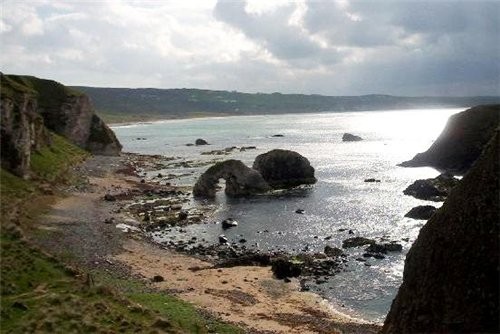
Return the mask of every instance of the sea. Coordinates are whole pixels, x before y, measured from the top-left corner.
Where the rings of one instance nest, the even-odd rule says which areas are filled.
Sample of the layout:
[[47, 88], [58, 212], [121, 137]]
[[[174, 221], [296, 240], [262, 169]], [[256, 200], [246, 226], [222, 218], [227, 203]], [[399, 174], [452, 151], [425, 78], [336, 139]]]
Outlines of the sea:
[[[356, 235], [381, 241], [395, 241], [403, 245], [403, 251], [390, 253], [383, 259], [363, 258], [364, 247], [346, 249], [348, 260], [344, 271], [332, 277], [326, 277], [323, 284], [313, 284], [309, 287], [328, 301], [333, 307], [353, 316], [372, 322], [383, 322], [402, 280], [405, 257], [425, 221], [403, 217], [412, 208], [419, 205], [441, 206], [440, 202], [428, 202], [403, 195], [403, 190], [417, 179], [439, 176], [439, 171], [429, 167], [409, 168], [398, 167], [399, 163], [411, 159], [415, 154], [426, 150], [438, 136], [444, 127], [449, 116], [466, 108], [454, 109], [441, 109], [305, 113], [297, 114], [215, 117], [172, 120], [112, 126], [125, 152], [163, 155], [179, 161], [208, 162], [213, 160], [238, 159], [251, 166], [256, 156], [274, 149], [286, 149], [295, 151], [306, 157], [315, 169], [317, 183], [279, 196], [262, 196], [240, 199], [227, 198], [222, 190], [218, 192], [215, 200], [209, 204], [192, 199], [190, 205], [196, 206], [213, 205], [216, 209], [214, 215], [206, 223], [183, 227], [183, 234], [174, 229], [167, 234], [156, 233], [151, 236], [158, 242], [203, 236], [206, 243], [218, 243], [218, 236], [224, 233], [232, 243], [245, 238], [248, 246], [265, 251], [308, 252], [322, 252], [326, 245], [341, 247], [343, 240]], [[170, 169], [162, 172], [180, 176], [170, 182], [180, 185], [191, 185], [210, 165], [198, 167]], [[221, 156], [203, 155], [207, 151], [218, 150], [233, 147], [253, 146], [257, 148]], [[225, 230], [217, 222], [230, 217], [238, 221], [238, 227]], [[362, 142], [342, 142], [344, 132], [362, 136]], [[200, 137], [211, 145], [201, 146], [187, 146]], [[368, 177], [381, 180], [373, 183], [364, 182]], [[303, 214], [296, 213], [297, 208], [304, 210]]]

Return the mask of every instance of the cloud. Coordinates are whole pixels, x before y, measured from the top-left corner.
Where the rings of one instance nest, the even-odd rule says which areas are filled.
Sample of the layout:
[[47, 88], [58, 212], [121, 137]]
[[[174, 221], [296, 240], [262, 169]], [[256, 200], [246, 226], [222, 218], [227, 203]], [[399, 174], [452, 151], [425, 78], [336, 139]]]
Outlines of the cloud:
[[3, 72], [31, 74], [55, 79], [68, 84], [127, 87], [191, 87], [259, 92], [295, 92], [346, 95], [381, 93], [408, 95], [449, 94], [453, 95], [500, 94], [500, 65], [497, 59], [500, 52], [500, 1], [383, 1], [313, 0], [277, 1], [251, 0], [247, 1], [201, 0], [162, 2], [117, 0], [68, 2], [60, 0], [20, 1], [4, 0], [2, 4], [0, 23], [0, 65]]

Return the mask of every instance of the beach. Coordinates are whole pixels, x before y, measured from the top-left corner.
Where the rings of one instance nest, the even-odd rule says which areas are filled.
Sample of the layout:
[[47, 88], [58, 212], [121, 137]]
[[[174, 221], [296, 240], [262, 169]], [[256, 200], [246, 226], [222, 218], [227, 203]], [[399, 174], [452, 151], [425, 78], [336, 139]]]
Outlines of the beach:
[[[124, 277], [138, 278], [153, 289], [167, 292], [187, 301], [221, 319], [242, 326], [249, 332], [264, 333], [371, 333], [378, 332], [379, 326], [354, 318], [335, 309], [317, 295], [309, 292], [301, 292], [296, 278], [289, 283], [275, 279], [269, 266], [238, 266], [227, 268], [215, 268], [214, 263], [167, 249], [154, 243], [141, 232], [141, 222], [134, 224], [121, 208], [132, 199], [156, 188], [166, 190], [165, 186], [141, 183], [141, 179], [133, 174], [130, 167], [133, 163], [145, 163], [147, 156], [125, 155], [121, 157], [92, 157], [75, 170], [81, 181], [79, 186], [68, 189], [67, 196], [58, 199], [47, 214], [42, 217], [38, 228], [56, 233], [59, 238], [39, 238], [38, 243], [60, 256], [65, 256], [90, 271], [99, 269]], [[114, 194], [116, 199], [109, 201], [104, 199], [107, 194]]]

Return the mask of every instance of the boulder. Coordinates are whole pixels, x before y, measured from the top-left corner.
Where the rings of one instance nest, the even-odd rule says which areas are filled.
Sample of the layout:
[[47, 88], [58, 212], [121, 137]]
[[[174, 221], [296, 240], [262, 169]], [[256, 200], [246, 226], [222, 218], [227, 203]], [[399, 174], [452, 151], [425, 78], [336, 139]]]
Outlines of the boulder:
[[293, 151], [278, 149], [276, 149], [257, 156], [252, 167], [259, 172], [267, 183], [272, 187], [276, 189], [289, 188], [304, 184], [313, 184], [317, 181], [314, 175], [314, 169], [310, 164], [309, 160], [298, 153]]
[[195, 184], [193, 190], [194, 197], [214, 198], [216, 193], [218, 181], [222, 178], [226, 181], [225, 192], [227, 196], [234, 197], [238, 197], [251, 195], [266, 192], [271, 188], [259, 172], [246, 166], [244, 163], [238, 160], [228, 160], [216, 163], [201, 175]]
[[402, 284], [387, 316], [381, 333], [496, 333], [500, 332], [499, 311], [499, 270], [500, 196], [499, 181], [500, 159], [500, 145], [499, 130], [497, 130], [480, 157], [473, 165], [460, 183], [451, 192], [441, 208], [436, 212], [422, 228], [418, 237], [411, 248], [406, 258]]
[[365, 245], [370, 245], [375, 244], [375, 240], [362, 237], [354, 237], [346, 239], [342, 243], [342, 248], [348, 248], [357, 247]]
[[419, 199], [425, 200], [436, 201], [443, 201], [447, 196], [453, 187], [455, 187], [459, 182], [459, 180], [451, 175], [446, 173], [447, 174], [442, 174], [437, 177], [433, 179], [423, 179], [415, 181], [415, 182], [407, 187], [403, 192], [405, 195], [409, 195]]
[[228, 229], [232, 227], [234, 227], [238, 225], [238, 222], [232, 218], [228, 218], [224, 220], [223, 220], [221, 224], [223, 229]]
[[272, 271], [276, 278], [281, 279], [292, 277], [298, 277], [302, 272], [303, 267], [305, 262], [298, 260], [292, 259], [285, 257], [278, 257], [280, 258], [273, 259], [271, 263], [271, 267]]
[[382, 244], [372, 243], [364, 250], [370, 253], [381, 253], [385, 254], [388, 252], [401, 252], [402, 250], [402, 245], [394, 242], [390, 242], [392, 243], [384, 243]]
[[331, 247], [333, 246], [326, 245], [324, 248], [324, 252], [327, 256], [332, 257], [336, 257], [344, 255], [344, 252], [340, 249], [336, 247]]
[[419, 206], [412, 208], [406, 215], [405, 213], [405, 217], [416, 219], [424, 220], [428, 220], [434, 213], [437, 209], [436, 207], [429, 205], [425, 205], [423, 206]]
[[344, 133], [342, 137], [342, 141], [345, 142], [350, 142], [361, 141], [364, 139], [359, 136], [348, 133]]
[[447, 171], [457, 174], [464, 174], [478, 157], [500, 123], [500, 105], [484, 105], [477, 106], [456, 114], [450, 117], [444, 129], [440, 135], [427, 151], [418, 154], [413, 158], [400, 164], [400, 166], [407, 167], [431, 166], [443, 171]]
[[197, 140], [196, 138], [195, 144], [196, 146], [207, 145], [208, 145], [208, 142], [206, 140], [199, 138]]

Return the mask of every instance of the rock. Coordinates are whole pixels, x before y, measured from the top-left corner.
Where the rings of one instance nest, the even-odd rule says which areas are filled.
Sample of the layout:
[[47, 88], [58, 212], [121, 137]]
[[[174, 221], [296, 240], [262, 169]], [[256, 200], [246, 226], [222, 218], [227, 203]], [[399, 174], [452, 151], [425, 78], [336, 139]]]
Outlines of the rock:
[[28, 309], [28, 307], [22, 302], [18, 301], [14, 301], [11, 306], [13, 308], [15, 308], [22, 311], [27, 311]]
[[342, 243], [342, 248], [348, 248], [357, 247], [369, 244], [370, 245], [375, 244], [375, 240], [362, 237], [354, 237], [346, 239]]
[[304, 263], [298, 260], [294, 260], [284, 257], [274, 259], [271, 263], [271, 267], [272, 271], [276, 278], [281, 279], [293, 277], [297, 277], [301, 274]]
[[219, 243], [222, 244], [227, 244], [228, 242], [228, 238], [224, 235], [220, 235], [218, 239], [219, 239]]
[[331, 247], [333, 246], [326, 245], [324, 248], [324, 252], [327, 256], [332, 257], [336, 257], [344, 255], [344, 252], [340, 249], [336, 247]]
[[196, 146], [207, 145], [208, 145], [208, 142], [206, 140], [199, 138], [200, 139], [196, 139], [195, 144]]
[[385, 254], [388, 252], [398, 252], [402, 251], [402, 245], [397, 243], [384, 243], [382, 244], [372, 243], [364, 250], [371, 253], [381, 253]]
[[364, 140], [359, 136], [348, 133], [344, 133], [342, 137], [342, 141], [346, 142], [350, 142], [361, 141]]
[[272, 135], [272, 137], [284, 137], [284, 135], [282, 134], [276, 134]]
[[427, 151], [417, 154], [413, 159], [401, 163], [399, 166], [408, 167], [431, 166], [443, 171], [448, 171], [457, 174], [464, 174], [472, 165], [474, 161], [478, 158], [486, 144], [492, 137], [496, 129], [500, 123], [500, 105], [487, 105], [477, 106], [451, 116], [448, 121], [444, 129], [440, 135]]
[[499, 180], [500, 160], [500, 145], [499, 130], [496, 131], [481, 155], [456, 187], [451, 192], [442, 206], [421, 229], [406, 258], [402, 284], [387, 316], [381, 334], [395, 333], [500, 333], [499, 313], [499, 265], [500, 201]]
[[255, 170], [248, 167], [239, 160], [227, 160], [222, 162], [217, 163], [211, 167], [199, 177], [193, 189], [193, 195], [196, 197], [213, 198], [215, 197], [217, 185], [220, 178], [226, 179], [226, 184], [225, 191], [226, 195], [233, 197], [247, 196], [265, 192], [270, 190], [270, 186], [263, 178], [260, 173]]
[[0, 99], [0, 121], [1, 127], [0, 146], [0, 160], [2, 167], [21, 177], [26, 178], [30, 177], [31, 154], [45, 147], [50, 147], [54, 145], [53, 132], [62, 136], [72, 143], [95, 154], [107, 154], [118, 155], [121, 150], [121, 146], [114, 134], [95, 113], [88, 96], [76, 90], [66, 87], [55, 81], [41, 79], [30, 76], [6, 75], [0, 73], [1, 94]]
[[191, 147], [189, 146], [194, 146], [194, 144], [192, 143], [187, 143], [185, 146]]
[[188, 218], [188, 212], [186, 211], [180, 211], [178, 214], [178, 219], [180, 220], [184, 220]]
[[367, 178], [369, 179], [365, 179], [364, 182], [370, 183], [377, 182], [381, 182], [381, 180], [373, 178]]
[[403, 192], [405, 195], [409, 195], [419, 199], [434, 201], [444, 201], [444, 200], [452, 188], [456, 186], [459, 182], [458, 179], [449, 174], [442, 174], [437, 177], [433, 179], [423, 179], [415, 181], [415, 182], [407, 187]]
[[113, 224], [115, 220], [112, 216], [111, 218], [106, 218], [104, 221], [105, 224]]
[[155, 282], [162, 282], [164, 281], [164, 277], [160, 275], [155, 275], [154, 277], [153, 275], [152, 281]]
[[255, 146], [244, 146], [240, 148], [240, 152], [243, 152], [249, 150], [254, 150], [258, 148]]
[[306, 211], [302, 209], [298, 209], [294, 211], [296, 212], [294, 213], [301, 214], [302, 214]]
[[108, 193], [104, 195], [104, 200], [107, 201], [116, 201], [116, 197], [115, 196]]
[[276, 149], [257, 156], [252, 167], [260, 173], [265, 181], [273, 188], [288, 188], [297, 186], [303, 184], [313, 184], [317, 181], [314, 175], [314, 169], [310, 164], [309, 160], [296, 152], [287, 150]]
[[238, 222], [232, 218], [228, 218], [228, 219], [223, 220], [221, 224], [223, 229], [228, 229], [232, 227], [234, 227], [238, 225]]
[[405, 217], [416, 219], [424, 220], [428, 220], [434, 213], [437, 209], [436, 207], [428, 205], [424, 205], [426, 206], [419, 206], [412, 208], [409, 212], [405, 214]]

